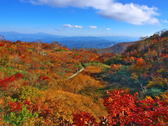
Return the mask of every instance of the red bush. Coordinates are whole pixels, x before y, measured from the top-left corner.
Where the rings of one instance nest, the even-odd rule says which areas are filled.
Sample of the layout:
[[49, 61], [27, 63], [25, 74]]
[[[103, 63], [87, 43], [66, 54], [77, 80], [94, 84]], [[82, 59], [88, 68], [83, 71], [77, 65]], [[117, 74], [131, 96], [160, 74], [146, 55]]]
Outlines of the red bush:
[[10, 110], [10, 112], [20, 111], [22, 108], [22, 104], [18, 102], [10, 102], [8, 103]]
[[16, 74], [10, 77], [8, 77], [2, 80], [0, 80], [0, 88], [7, 88], [11, 82], [12, 82], [23, 77], [23, 75], [19, 73]]
[[109, 125], [117, 125], [121, 126], [130, 125], [151, 126], [165, 126], [168, 121], [168, 103], [166, 103], [162, 101], [159, 99], [154, 99], [150, 97], [145, 99], [146, 100], [140, 100], [137, 98], [137, 94], [131, 95], [128, 91], [122, 90], [115, 90], [113, 91], [108, 92], [108, 93], [109, 96], [104, 100], [104, 104], [106, 107], [108, 111], [108, 115], [107, 117]]
[[97, 123], [95, 118], [88, 113], [84, 112], [79, 112], [81, 113], [75, 113], [73, 116], [74, 126], [98, 126], [98, 123]]

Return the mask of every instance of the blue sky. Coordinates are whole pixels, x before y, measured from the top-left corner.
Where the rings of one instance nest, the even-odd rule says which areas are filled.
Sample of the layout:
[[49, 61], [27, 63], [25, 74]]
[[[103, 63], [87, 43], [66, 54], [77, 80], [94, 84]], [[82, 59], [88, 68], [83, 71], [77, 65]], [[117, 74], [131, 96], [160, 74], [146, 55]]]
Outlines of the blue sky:
[[4, 32], [13, 31], [23, 33], [33, 33], [42, 32], [52, 34], [72, 36], [111, 36], [115, 35], [120, 36], [141, 36], [150, 35], [160, 30], [168, 28], [168, 10], [166, 6], [168, 5], [168, 0], [105, 0], [0, 0], [0, 32]]

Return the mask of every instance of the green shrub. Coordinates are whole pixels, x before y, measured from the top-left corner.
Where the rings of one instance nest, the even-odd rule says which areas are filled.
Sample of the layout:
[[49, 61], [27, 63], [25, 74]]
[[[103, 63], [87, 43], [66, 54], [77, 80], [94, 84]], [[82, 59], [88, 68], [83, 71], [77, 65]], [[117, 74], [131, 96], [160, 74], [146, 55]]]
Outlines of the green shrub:
[[34, 118], [38, 116], [38, 114], [36, 113], [32, 114], [29, 110], [28, 111], [26, 107], [23, 107], [21, 111], [17, 113], [18, 112], [10, 112], [4, 116], [4, 121], [14, 126], [21, 126], [25, 123], [24, 122], [31, 118]]
[[153, 96], [151, 97], [159, 96], [163, 91], [164, 93], [164, 90], [160, 88], [152, 87], [154, 88], [147, 89], [145, 93], [146, 96]]
[[36, 97], [40, 95], [40, 90], [34, 87], [30, 86], [24, 86], [26, 87], [22, 87], [20, 90], [18, 96], [19, 94], [19, 99], [22, 99], [23, 100], [27, 98], [31, 98]]
[[121, 64], [125, 65], [125, 63], [120, 55], [116, 55], [118, 56], [115, 56], [105, 62], [105, 64], [109, 65], [114, 64]]

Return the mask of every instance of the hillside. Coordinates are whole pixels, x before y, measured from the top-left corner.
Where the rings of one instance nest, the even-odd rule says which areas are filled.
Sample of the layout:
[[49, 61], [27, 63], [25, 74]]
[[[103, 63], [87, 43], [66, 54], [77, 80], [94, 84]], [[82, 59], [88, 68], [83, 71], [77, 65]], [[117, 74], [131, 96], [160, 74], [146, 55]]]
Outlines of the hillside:
[[[167, 81], [166, 83], [167, 77], [167, 60], [168, 38], [166, 37], [162, 37], [154, 35], [141, 41], [134, 43], [127, 47], [125, 51], [121, 54], [116, 55], [111, 58], [106, 60], [105, 63], [109, 65], [112, 65], [112, 67], [118, 69], [122, 68], [120, 72], [116, 74], [116, 73], [113, 74], [109, 73], [109, 74], [105, 73], [103, 73], [108, 75], [103, 79], [108, 79], [108, 81], [113, 83], [117, 83], [116, 87], [117, 86], [119, 86], [120, 83], [123, 88], [124, 84], [127, 88], [130, 84], [129, 88], [133, 88], [133, 90], [135, 90], [134, 86], [137, 88], [136, 82], [140, 86], [138, 90], [141, 88], [145, 91], [147, 91], [147, 86], [152, 87], [155, 89], [150, 90], [151, 95], [156, 95], [160, 92], [167, 90]], [[133, 77], [135, 76], [137, 81], [133, 82], [128, 82], [131, 81], [132, 75]], [[112, 77], [113, 76], [120, 77], [117, 79]], [[118, 79], [122, 77], [123, 80]], [[130, 76], [130, 79], [127, 78]], [[153, 93], [152, 92], [157, 94], [151, 94]], [[165, 82], [162, 81], [164, 80]]]
[[119, 43], [115, 44], [112, 46], [108, 48], [100, 49], [97, 50], [98, 53], [111, 53], [120, 54], [124, 52], [127, 48], [127, 47], [132, 45], [138, 42], [122, 42], [124, 43]]
[[5, 126], [90, 126], [166, 126], [168, 122], [168, 67], [167, 63], [168, 59], [168, 38], [160, 36], [152, 36], [136, 43], [125, 44], [127, 43], [118, 44], [124, 46], [124, 52], [120, 54], [106, 53], [97, 53], [83, 49], [70, 49], [63, 47], [56, 43], [23, 42], [21, 41], [13, 42], [4, 40], [0, 40], [0, 125]]

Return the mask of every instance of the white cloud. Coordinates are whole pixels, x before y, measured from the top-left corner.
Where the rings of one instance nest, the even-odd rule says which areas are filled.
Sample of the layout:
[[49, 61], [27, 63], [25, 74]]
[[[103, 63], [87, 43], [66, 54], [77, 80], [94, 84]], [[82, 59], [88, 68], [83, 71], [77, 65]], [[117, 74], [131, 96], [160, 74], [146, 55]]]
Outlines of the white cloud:
[[97, 29], [97, 26], [89, 26], [90, 29]]
[[64, 24], [64, 27], [71, 28], [73, 28], [73, 25], [69, 24]]
[[118, 2], [116, 1], [118, 0], [23, 0], [21, 1], [31, 2], [32, 4], [41, 5], [46, 5], [58, 7], [67, 7], [69, 6], [81, 8], [88, 7], [90, 7], [97, 10], [98, 14], [99, 14], [105, 17], [122, 21], [132, 24], [138, 25], [149, 24], [155, 24], [159, 23], [159, 20], [155, 17], [158, 16], [157, 9], [158, 8], [153, 7], [149, 7], [145, 5], [140, 5], [132, 3], [122, 4], [124, 3]]
[[64, 27], [71, 28], [82, 29], [83, 27], [84, 26], [76, 25], [68, 24], [64, 24]]
[[106, 28], [107, 31], [111, 30], [111, 28]]

